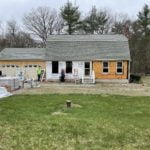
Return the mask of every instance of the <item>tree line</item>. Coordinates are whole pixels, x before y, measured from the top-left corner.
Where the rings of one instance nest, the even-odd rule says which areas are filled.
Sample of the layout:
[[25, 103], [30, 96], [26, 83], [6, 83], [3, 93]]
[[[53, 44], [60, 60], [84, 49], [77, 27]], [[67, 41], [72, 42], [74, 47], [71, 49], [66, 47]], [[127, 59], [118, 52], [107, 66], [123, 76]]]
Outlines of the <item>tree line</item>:
[[[143, 8], [137, 15], [137, 19], [130, 19], [127, 14], [117, 14], [113, 15], [109, 10], [103, 9], [97, 9], [95, 5], [91, 9], [86, 15], [80, 12], [79, 7], [74, 5], [70, 2], [68, 2], [61, 7], [59, 13], [54, 9], [47, 7], [40, 7], [33, 9], [29, 12], [24, 15], [22, 21], [22, 26], [21, 28], [15, 20], [11, 20], [6, 23], [6, 32], [3, 36], [3, 32], [1, 32], [0, 39], [0, 44], [1, 48], [6, 47], [35, 47], [39, 46], [43, 47], [46, 46], [46, 42], [49, 35], [56, 34], [115, 34], [124, 34], [128, 38], [131, 52], [131, 60], [132, 58], [131, 69], [132, 73], [141, 74], [150, 74], [150, 14], [150, 10], [149, 6], [145, 4]], [[35, 41], [36, 38], [41, 40], [41, 43]]]

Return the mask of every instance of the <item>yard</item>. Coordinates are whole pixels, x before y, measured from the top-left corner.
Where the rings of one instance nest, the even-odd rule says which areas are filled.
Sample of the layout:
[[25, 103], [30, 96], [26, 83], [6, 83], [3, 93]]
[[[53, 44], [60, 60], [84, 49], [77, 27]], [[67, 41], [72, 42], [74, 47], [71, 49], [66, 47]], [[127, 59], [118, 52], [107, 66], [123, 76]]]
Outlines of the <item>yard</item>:
[[[52, 94], [50, 95], [17, 95], [0, 100], [0, 149], [5, 150], [13, 149], [18, 150], [48, 150], [46, 149], [55, 150], [106, 150], [112, 149], [131, 150], [149, 150], [150, 144], [150, 97], [122, 96], [110, 96], [105, 94], [101, 95], [65, 94]], [[68, 109], [65, 106], [66, 100], [71, 100], [74, 104], [72, 108]]]

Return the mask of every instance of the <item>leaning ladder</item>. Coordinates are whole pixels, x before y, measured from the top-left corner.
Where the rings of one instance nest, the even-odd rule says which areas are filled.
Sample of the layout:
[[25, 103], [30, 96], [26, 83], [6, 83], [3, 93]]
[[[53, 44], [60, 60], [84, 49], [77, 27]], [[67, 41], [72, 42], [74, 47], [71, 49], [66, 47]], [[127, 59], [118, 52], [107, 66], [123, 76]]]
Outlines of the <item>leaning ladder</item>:
[[44, 68], [42, 71], [41, 78], [41, 82], [43, 82], [46, 78], [46, 72]]

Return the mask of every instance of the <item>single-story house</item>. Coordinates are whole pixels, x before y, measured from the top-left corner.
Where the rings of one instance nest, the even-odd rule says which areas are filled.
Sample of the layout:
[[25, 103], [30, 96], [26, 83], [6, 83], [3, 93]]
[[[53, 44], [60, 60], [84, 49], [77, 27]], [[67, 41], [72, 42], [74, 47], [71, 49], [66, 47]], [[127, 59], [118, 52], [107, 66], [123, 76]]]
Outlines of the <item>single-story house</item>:
[[91, 79], [91, 82], [105, 80], [128, 80], [130, 75], [130, 53], [128, 41], [126, 37], [122, 35], [51, 35], [48, 39], [46, 48], [6, 48], [0, 52], [0, 69], [2, 73], [8, 76], [16, 76], [21, 70], [26, 78], [36, 78], [36, 71], [38, 66], [41, 66], [46, 72], [46, 79], [52, 81], [59, 80], [62, 69], [65, 71], [65, 76], [66, 80], [82, 79], [82, 82]]

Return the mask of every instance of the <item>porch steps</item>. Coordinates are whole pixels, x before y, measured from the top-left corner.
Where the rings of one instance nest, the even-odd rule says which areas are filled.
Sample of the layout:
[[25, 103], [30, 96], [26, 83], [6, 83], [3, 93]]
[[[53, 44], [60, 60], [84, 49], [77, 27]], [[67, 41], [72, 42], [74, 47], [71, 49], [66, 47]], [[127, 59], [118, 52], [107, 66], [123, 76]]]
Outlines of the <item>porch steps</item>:
[[95, 82], [95, 72], [93, 70], [91, 74], [90, 72], [90, 76], [83, 76], [82, 79], [82, 83], [85, 84], [94, 84]]
[[95, 83], [93, 79], [94, 78], [89, 77], [85, 77], [82, 79], [82, 83], [85, 84], [91, 84]]

